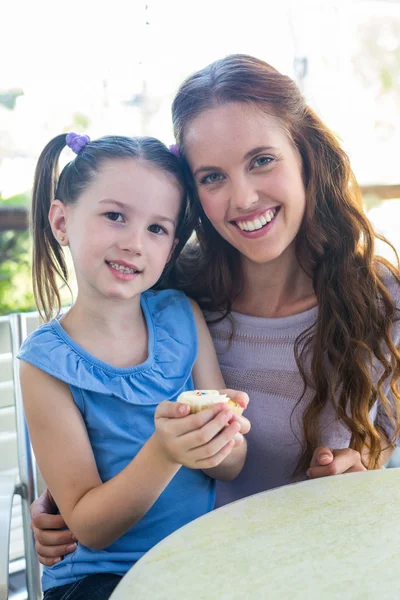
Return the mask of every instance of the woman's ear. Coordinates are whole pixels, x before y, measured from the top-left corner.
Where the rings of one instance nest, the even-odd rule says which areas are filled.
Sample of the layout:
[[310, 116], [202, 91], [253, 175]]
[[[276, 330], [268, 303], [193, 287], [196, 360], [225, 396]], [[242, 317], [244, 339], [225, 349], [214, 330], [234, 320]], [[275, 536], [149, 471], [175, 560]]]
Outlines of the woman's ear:
[[68, 240], [66, 222], [66, 216], [67, 208], [65, 204], [61, 201], [56, 199], [51, 204], [48, 217], [49, 221], [53, 234], [55, 238], [61, 246], [68, 246]]

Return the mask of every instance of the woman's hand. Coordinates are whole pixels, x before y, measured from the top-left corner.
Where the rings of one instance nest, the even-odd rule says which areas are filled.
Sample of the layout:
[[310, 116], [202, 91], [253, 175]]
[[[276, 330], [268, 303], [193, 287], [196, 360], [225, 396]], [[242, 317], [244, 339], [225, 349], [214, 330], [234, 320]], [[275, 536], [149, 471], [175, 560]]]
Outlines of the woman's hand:
[[209, 469], [217, 466], [229, 455], [236, 443], [235, 438], [242, 428], [246, 428], [245, 423], [237, 419], [224, 403], [219, 403], [196, 414], [189, 414], [190, 408], [187, 404], [165, 401], [158, 405], [155, 415], [155, 423], [156, 431], [154, 436], [163, 453], [173, 462], [194, 469]]
[[310, 467], [307, 471], [307, 475], [310, 479], [360, 471], [367, 471], [362, 462], [360, 453], [352, 449], [348, 448], [336, 450], [332, 450], [327, 447], [320, 447], [315, 450], [313, 455]]
[[52, 566], [61, 561], [64, 555], [71, 553], [75, 550], [77, 546], [75, 538], [69, 529], [66, 529], [66, 525], [63, 518], [60, 514], [56, 514], [58, 509], [50, 492], [47, 488], [38, 499], [34, 501], [30, 508], [31, 516], [31, 528], [34, 534], [36, 551], [40, 562], [46, 566]]

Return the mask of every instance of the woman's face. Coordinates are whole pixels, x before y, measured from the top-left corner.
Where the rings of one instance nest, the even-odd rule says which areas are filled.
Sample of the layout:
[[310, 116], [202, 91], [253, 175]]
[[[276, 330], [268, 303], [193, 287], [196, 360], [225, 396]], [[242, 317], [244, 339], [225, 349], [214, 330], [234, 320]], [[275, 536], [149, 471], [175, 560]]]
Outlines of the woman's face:
[[184, 133], [185, 153], [193, 173], [201, 203], [208, 218], [220, 235], [250, 261], [259, 264], [276, 260], [290, 252], [294, 255], [294, 241], [300, 227], [305, 210], [305, 191], [302, 176], [302, 165], [300, 156], [277, 119], [250, 105], [238, 103], [220, 105], [203, 112], [188, 125]]

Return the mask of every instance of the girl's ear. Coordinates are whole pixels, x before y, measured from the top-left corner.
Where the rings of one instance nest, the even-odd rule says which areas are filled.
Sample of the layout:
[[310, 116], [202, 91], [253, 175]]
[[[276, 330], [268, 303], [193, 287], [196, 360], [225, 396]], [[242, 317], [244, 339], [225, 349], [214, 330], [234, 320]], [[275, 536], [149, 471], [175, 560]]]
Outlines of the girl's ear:
[[48, 217], [49, 221], [53, 234], [55, 238], [61, 246], [67, 246], [68, 242], [66, 222], [66, 218], [67, 208], [65, 204], [61, 201], [56, 199], [51, 204]]
[[171, 259], [173, 254], [176, 247], [179, 242], [179, 239], [177, 238], [175, 238], [171, 248], [170, 252], [168, 256], [167, 262], [168, 264]]

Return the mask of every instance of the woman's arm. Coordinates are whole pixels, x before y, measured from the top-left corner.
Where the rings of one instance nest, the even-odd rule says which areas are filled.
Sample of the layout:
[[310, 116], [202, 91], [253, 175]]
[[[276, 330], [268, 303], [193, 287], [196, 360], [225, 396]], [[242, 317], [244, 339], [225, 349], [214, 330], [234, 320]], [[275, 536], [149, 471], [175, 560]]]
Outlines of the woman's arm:
[[[193, 381], [196, 389], [218, 389], [239, 403], [245, 408], [248, 403], [248, 395], [243, 392], [225, 389], [225, 383], [222, 376], [213, 342], [208, 328], [202, 313], [196, 302], [190, 300], [196, 323], [198, 335], [198, 357], [193, 369]], [[247, 434], [250, 429], [250, 423], [245, 417], [233, 415], [229, 427], [236, 431], [235, 446], [227, 457], [216, 467], [205, 470], [208, 475], [216, 479], [227, 481], [234, 479], [240, 473], [245, 461], [248, 446], [242, 434]]]

